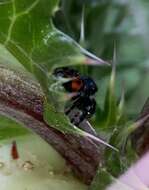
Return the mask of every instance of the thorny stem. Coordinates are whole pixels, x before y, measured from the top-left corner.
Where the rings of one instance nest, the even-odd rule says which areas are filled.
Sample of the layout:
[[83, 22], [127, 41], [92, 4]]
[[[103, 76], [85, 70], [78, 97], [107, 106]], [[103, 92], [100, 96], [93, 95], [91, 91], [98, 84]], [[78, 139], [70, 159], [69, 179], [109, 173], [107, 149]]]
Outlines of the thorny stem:
[[37, 82], [33, 80], [29, 77], [24, 74], [10, 70], [4, 67], [0, 66], [0, 114], [14, 119], [23, 124], [24, 126], [38, 134], [40, 136], [47, 142], [55, 148], [66, 160], [76, 175], [83, 180], [86, 184], [90, 184], [95, 174], [99, 164], [101, 160], [101, 151], [100, 147], [95, 144], [92, 140], [85, 137], [77, 136], [70, 134], [63, 134], [51, 126], [49, 126], [44, 122], [43, 117], [43, 98], [44, 96]]

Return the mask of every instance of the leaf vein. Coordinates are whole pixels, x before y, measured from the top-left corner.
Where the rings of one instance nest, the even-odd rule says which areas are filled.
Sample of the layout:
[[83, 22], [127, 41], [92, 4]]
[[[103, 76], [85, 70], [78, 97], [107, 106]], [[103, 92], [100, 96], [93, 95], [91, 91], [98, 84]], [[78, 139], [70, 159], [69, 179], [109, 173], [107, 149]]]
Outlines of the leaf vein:
[[7, 45], [11, 38], [11, 36], [13, 28], [14, 25], [17, 17], [16, 18], [16, 13], [15, 0], [11, 0], [12, 6], [12, 11], [13, 9], [11, 20], [10, 27], [9, 25], [7, 37], [4, 43], [5, 47]]
[[38, 4], [40, 0], [35, 0], [28, 8], [17, 15], [17, 17], [23, 16], [27, 14], [29, 14], [29, 12], [31, 12], [36, 6]]

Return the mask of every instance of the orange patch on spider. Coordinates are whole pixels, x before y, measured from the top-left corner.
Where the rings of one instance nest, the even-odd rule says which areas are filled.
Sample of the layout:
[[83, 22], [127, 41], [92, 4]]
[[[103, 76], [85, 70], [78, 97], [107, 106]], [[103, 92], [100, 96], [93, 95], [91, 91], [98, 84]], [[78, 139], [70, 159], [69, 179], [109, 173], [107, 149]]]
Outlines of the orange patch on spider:
[[82, 81], [79, 79], [74, 79], [71, 84], [71, 87], [73, 91], [77, 91], [76, 92], [80, 90], [83, 85]]

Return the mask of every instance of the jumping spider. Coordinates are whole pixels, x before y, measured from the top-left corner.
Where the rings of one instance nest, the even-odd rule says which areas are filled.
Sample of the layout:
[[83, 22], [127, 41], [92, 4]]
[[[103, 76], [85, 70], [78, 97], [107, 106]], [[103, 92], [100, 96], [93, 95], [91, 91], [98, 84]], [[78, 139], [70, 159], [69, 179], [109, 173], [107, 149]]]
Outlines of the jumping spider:
[[96, 107], [96, 102], [93, 96], [94, 96], [97, 91], [97, 86], [93, 79], [87, 76], [81, 76], [79, 72], [78, 71], [68, 67], [63, 67], [59, 68], [56, 68], [53, 73], [53, 74], [56, 78], [61, 77], [63, 78], [70, 79], [62, 84], [65, 90], [70, 93], [74, 93], [75, 94], [67, 103], [65, 107], [65, 113], [69, 118], [71, 122], [72, 123], [77, 126], [81, 123], [84, 119], [89, 118], [95, 113]]

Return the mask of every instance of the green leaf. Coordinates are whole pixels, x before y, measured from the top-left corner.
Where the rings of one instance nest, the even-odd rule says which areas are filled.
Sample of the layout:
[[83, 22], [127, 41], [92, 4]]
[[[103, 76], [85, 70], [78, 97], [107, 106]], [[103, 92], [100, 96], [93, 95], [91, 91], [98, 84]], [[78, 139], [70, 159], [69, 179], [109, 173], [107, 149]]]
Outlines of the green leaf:
[[89, 190], [105, 190], [107, 186], [113, 182], [114, 181], [114, 177], [103, 168], [99, 168], [93, 181], [90, 187], [89, 186]]
[[109, 84], [106, 95], [105, 99], [104, 108], [103, 119], [102, 126], [107, 129], [111, 129], [115, 128], [116, 121], [117, 115], [117, 107], [116, 103], [115, 86], [116, 70], [116, 54], [114, 49], [114, 54], [113, 61], [112, 70], [110, 79]]
[[115, 129], [110, 138], [110, 143], [118, 148], [119, 152], [115, 152], [110, 150], [111, 149], [106, 149], [105, 152], [104, 156], [105, 158], [105, 167], [106, 167], [108, 172], [115, 177], [116, 177], [124, 171], [124, 164], [121, 159], [121, 150], [122, 146], [121, 141], [119, 141], [120, 139], [118, 138], [120, 131], [117, 129]]
[[15, 0], [10, 1], [4, 0], [0, 5], [0, 21], [1, 28], [0, 29], [0, 40], [1, 44], [12, 53], [15, 58], [19, 60], [19, 63], [23, 65], [28, 71], [32, 72], [43, 86], [45, 91], [48, 92], [48, 76], [51, 72], [51, 68], [70, 64], [80, 63], [86, 58], [81, 52], [81, 47], [78, 46], [76, 42], [55, 28], [50, 20], [50, 18], [58, 8], [58, 0], [37, 0], [25, 1]]
[[77, 131], [75, 131], [74, 127], [70, 122], [68, 118], [63, 112], [59, 112], [54, 109], [56, 108], [48, 104], [48, 102], [45, 102], [44, 109], [45, 107], [44, 114], [44, 119], [49, 125], [53, 126], [59, 130], [60, 130], [65, 133], [68, 132], [77, 133]]
[[0, 115], [0, 140], [2, 140], [12, 138], [17, 138], [15, 137], [29, 134], [29, 131], [25, 128], [20, 125], [22, 124], [19, 124], [16, 122], [12, 120]]
[[106, 170], [115, 177], [117, 177], [125, 171], [126, 171], [130, 165], [136, 161], [137, 157], [135, 152], [132, 148], [131, 140], [130, 136], [133, 131], [140, 125], [140, 120], [139, 122], [131, 123], [129, 122], [120, 126], [119, 126], [114, 130], [112, 135], [111, 135], [109, 143], [116, 147], [119, 151], [120, 152], [115, 152], [111, 150], [106, 148], [104, 158], [105, 156], [105, 167], [108, 169]]
[[122, 84], [122, 91], [119, 103], [117, 110], [117, 123], [120, 123], [122, 119], [122, 122], [124, 122], [124, 118], [123, 120], [124, 114], [125, 101], [124, 88]]
[[[7, 49], [19, 62], [22, 65], [37, 78], [45, 94], [48, 101], [48, 105], [55, 110], [55, 117], [57, 121], [60, 115], [61, 119], [61, 113], [56, 112], [56, 105], [54, 109], [54, 107], [56, 100], [53, 94], [51, 93], [50, 88], [53, 83], [53, 79], [51, 75], [52, 71], [55, 67], [58, 67], [75, 64], [87, 63], [94, 62], [103, 63], [105, 62], [93, 55], [81, 47], [72, 39], [68, 36], [56, 29], [52, 23], [51, 18], [54, 13], [58, 8], [58, 0], [20, 0], [14, 0], [10, 1], [4, 0], [0, 5], [0, 26], [1, 24], [0, 33], [0, 41], [3, 47]], [[65, 124], [67, 124], [63, 113], [64, 121]], [[85, 55], [91, 58], [87, 59]]]

